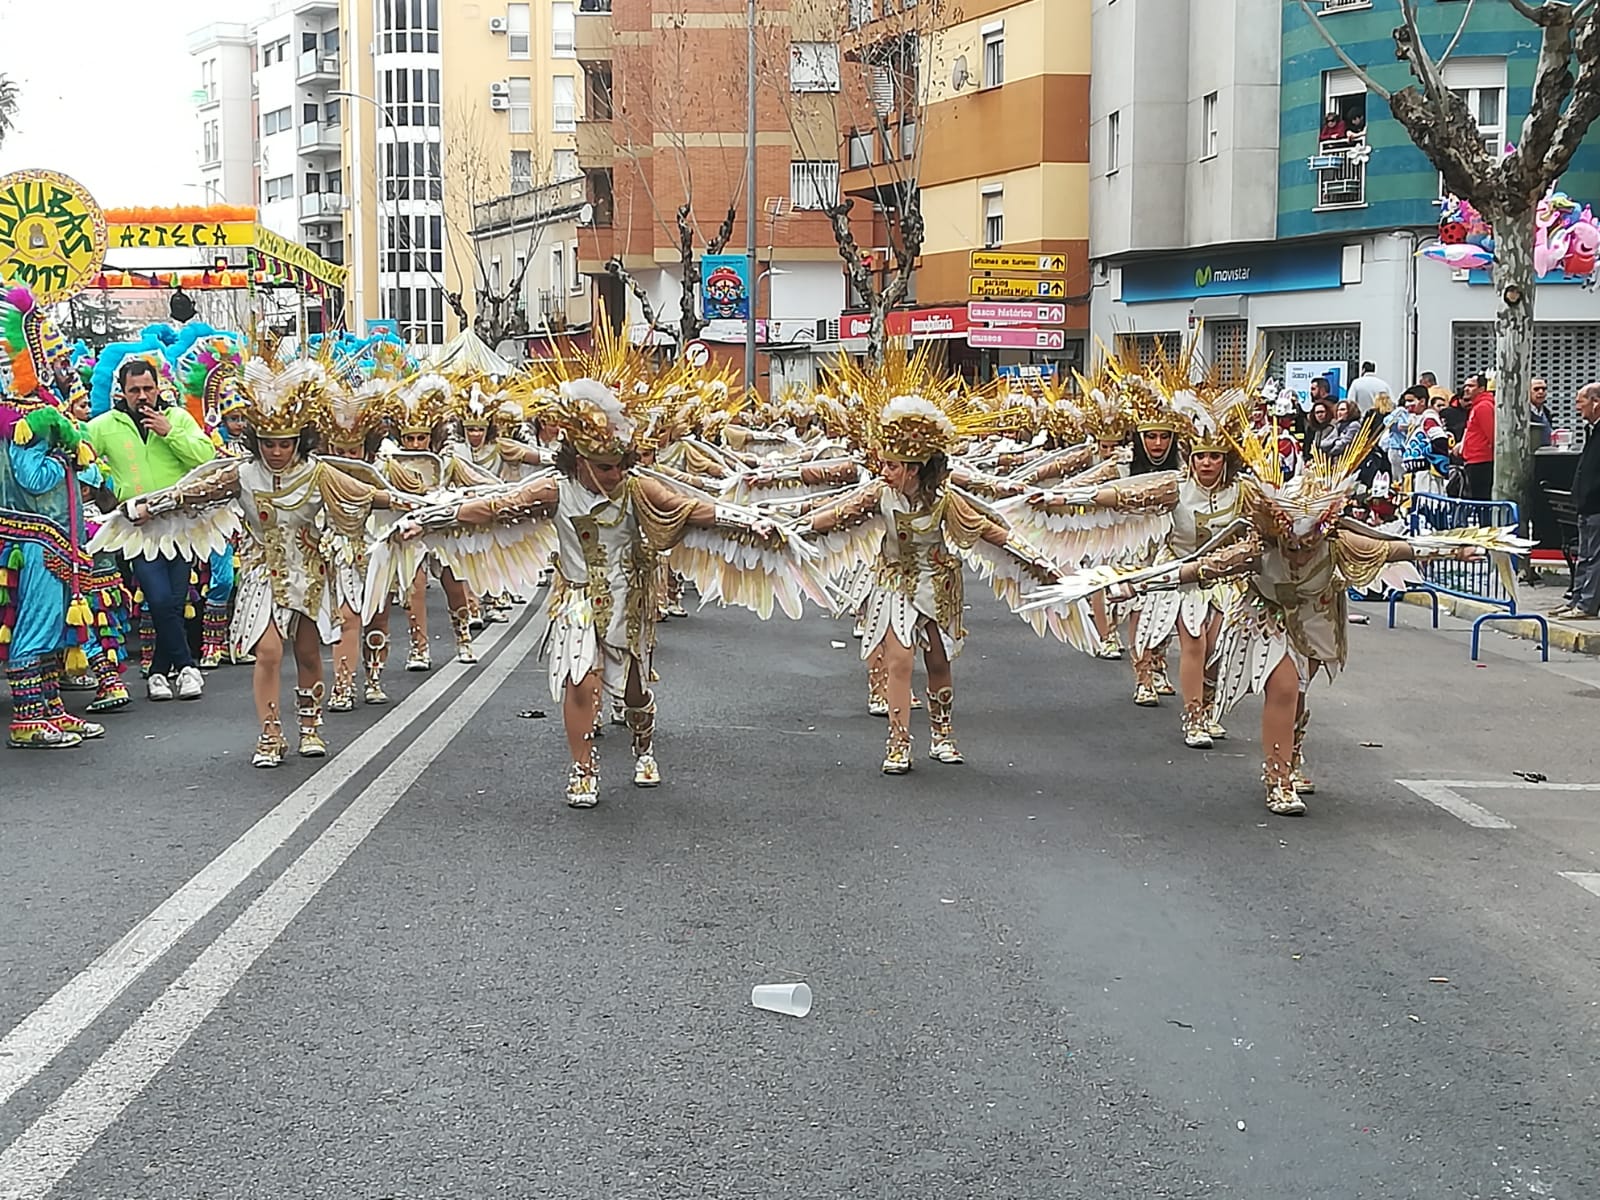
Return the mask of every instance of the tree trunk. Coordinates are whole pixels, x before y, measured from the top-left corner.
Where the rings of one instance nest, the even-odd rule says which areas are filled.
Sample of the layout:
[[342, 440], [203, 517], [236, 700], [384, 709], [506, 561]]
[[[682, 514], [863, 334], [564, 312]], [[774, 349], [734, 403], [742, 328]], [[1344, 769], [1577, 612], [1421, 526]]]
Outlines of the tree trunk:
[[868, 344], [866, 355], [868, 365], [875, 368], [882, 365], [884, 358], [888, 309], [881, 292], [875, 290], [869, 298], [870, 317]]
[[[1495, 238], [1495, 261], [1491, 275], [1498, 298], [1496, 342], [1495, 460], [1493, 494], [1496, 499], [1515, 502], [1525, 515], [1532, 485], [1534, 444], [1530, 432], [1529, 392], [1534, 334], [1535, 281], [1533, 263], [1533, 212], [1500, 212], [1491, 215]], [[1508, 303], [1507, 292], [1521, 293], [1517, 303]]]

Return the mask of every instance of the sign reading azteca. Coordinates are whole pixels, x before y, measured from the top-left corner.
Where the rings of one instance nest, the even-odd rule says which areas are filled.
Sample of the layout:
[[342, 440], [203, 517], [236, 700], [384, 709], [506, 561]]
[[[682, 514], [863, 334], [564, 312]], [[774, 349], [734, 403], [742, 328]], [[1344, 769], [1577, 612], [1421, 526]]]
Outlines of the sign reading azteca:
[[103, 212], [83, 186], [67, 176], [51, 171], [25, 170], [0, 177], [0, 279], [28, 286], [41, 304], [52, 304], [77, 292], [102, 265], [107, 247], [107, 228]]

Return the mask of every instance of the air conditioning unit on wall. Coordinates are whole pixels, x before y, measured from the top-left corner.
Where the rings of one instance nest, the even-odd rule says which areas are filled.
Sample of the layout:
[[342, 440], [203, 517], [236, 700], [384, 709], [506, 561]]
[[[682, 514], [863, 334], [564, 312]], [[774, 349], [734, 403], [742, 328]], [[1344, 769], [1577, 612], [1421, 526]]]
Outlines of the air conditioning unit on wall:
[[492, 34], [505, 34], [508, 30], [508, 22], [506, 18], [502, 17], [491, 17], [489, 20], [489, 29]]
[[505, 81], [494, 81], [489, 84], [489, 91], [491, 96], [505, 96], [509, 97], [509, 83]]
[[510, 107], [510, 101], [508, 96], [496, 95], [490, 97], [490, 107], [492, 111], [508, 111]]

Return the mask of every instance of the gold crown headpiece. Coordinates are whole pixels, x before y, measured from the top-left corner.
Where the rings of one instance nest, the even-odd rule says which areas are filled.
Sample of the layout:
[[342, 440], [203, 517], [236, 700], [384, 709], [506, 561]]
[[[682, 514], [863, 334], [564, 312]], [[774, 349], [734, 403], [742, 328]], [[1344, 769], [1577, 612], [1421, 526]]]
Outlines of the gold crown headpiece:
[[559, 356], [544, 365], [546, 378], [535, 381], [527, 406], [530, 415], [554, 422], [579, 456], [600, 461], [620, 461], [635, 449], [635, 436], [647, 411], [655, 405], [654, 395], [657, 384], [651, 364], [644, 353], [613, 332], [603, 308], [593, 325], [591, 348], [569, 357]]
[[[480, 377], [463, 386], [458, 393], [456, 414], [465, 428], [487, 429], [496, 419], [502, 419], [500, 410], [510, 403], [508, 393], [490, 377]], [[516, 410], [520, 415], [521, 410], [518, 406]]]
[[1134, 414], [1123, 404], [1114, 379], [1106, 361], [1102, 360], [1090, 377], [1074, 372], [1079, 391], [1075, 402], [1084, 431], [1099, 443], [1124, 443], [1134, 430]]

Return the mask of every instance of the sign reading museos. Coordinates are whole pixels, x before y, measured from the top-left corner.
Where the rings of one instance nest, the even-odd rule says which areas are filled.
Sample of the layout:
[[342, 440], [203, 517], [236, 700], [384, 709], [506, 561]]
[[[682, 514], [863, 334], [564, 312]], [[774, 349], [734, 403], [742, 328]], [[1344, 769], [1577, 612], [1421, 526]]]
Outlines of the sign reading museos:
[[1338, 243], [1298, 247], [1234, 250], [1169, 256], [1123, 264], [1121, 299], [1126, 303], [1195, 298], [1206, 295], [1249, 295], [1339, 288], [1342, 284], [1343, 249]]

